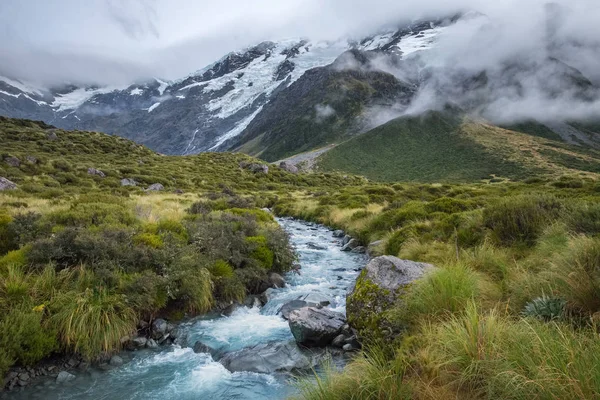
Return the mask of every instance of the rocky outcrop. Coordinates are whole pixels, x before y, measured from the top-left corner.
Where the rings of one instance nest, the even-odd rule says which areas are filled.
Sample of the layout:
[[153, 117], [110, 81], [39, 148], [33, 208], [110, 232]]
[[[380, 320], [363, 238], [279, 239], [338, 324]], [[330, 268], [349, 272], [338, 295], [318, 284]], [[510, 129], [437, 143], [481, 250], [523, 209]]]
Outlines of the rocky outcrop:
[[19, 167], [21, 163], [19, 159], [16, 157], [12, 156], [8, 156], [4, 158], [5, 163], [10, 166], [13, 167]]
[[163, 185], [159, 183], [156, 183], [151, 185], [145, 190], [148, 191], [160, 191], [164, 190], [164, 186]]
[[287, 161], [281, 161], [279, 165], [280, 168], [288, 172], [295, 174], [297, 174], [299, 171], [298, 167], [297, 167], [293, 164]]
[[17, 189], [17, 185], [11, 181], [5, 178], [1, 177], [0, 178], [0, 191], [9, 190], [13, 190]]
[[309, 369], [315, 365], [315, 358], [310, 353], [306, 353], [299, 349], [295, 343], [292, 342], [288, 343], [272, 343], [262, 344], [231, 353], [226, 354], [220, 361], [230, 372], [246, 371], [267, 374], [279, 371], [289, 371], [301, 369]]
[[122, 179], [121, 178], [120, 184], [121, 182], [121, 186], [137, 186], [138, 184], [134, 179], [126, 178]]
[[251, 172], [256, 173], [268, 174], [269, 170], [269, 169], [268, 165], [257, 163], [240, 162], [239, 166], [243, 169], [247, 170]]
[[343, 230], [335, 230], [333, 233], [333, 237], [339, 238], [343, 238], [345, 234]]
[[87, 173], [90, 175], [98, 176], [102, 178], [103, 178], [106, 176], [104, 172], [95, 168], [90, 167], [89, 169], [88, 167]]
[[339, 335], [345, 323], [345, 319], [343, 314], [326, 309], [313, 307], [307, 307], [290, 312], [288, 321], [291, 331], [297, 343], [309, 347], [323, 347], [329, 345], [337, 335]]
[[405, 289], [416, 280], [422, 277], [425, 272], [434, 266], [427, 264], [401, 259], [391, 256], [382, 256], [372, 259], [358, 277], [355, 287], [347, 297], [346, 304], [348, 321], [352, 327], [357, 329], [361, 336], [368, 334], [380, 336], [386, 336], [392, 334], [391, 328], [385, 319], [384, 312], [388, 310], [393, 306], [398, 306]]

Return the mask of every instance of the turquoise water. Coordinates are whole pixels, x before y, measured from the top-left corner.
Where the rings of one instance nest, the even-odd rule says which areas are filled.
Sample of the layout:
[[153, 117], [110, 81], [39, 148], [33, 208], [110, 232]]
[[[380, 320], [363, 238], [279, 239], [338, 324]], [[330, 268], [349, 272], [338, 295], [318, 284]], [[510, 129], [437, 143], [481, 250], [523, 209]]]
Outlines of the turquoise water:
[[[286, 374], [262, 374], [247, 372], [230, 372], [208, 354], [193, 352], [191, 348], [172, 346], [155, 351], [149, 350], [122, 353], [127, 362], [121, 367], [106, 371], [75, 372], [77, 377], [74, 381], [63, 384], [58, 384], [49, 379], [35, 386], [0, 396], [12, 399], [145, 399], [209, 399], [213, 400], [230, 399], [258, 400], [265, 399], [282, 399], [294, 393], [293, 376]], [[277, 314], [280, 307], [287, 302], [307, 294], [317, 294], [328, 297], [331, 302], [329, 308], [345, 313], [345, 299], [347, 290], [354, 282], [361, 268], [365, 263], [365, 256], [340, 251], [339, 239], [333, 238], [331, 231], [327, 228], [289, 219], [280, 219], [279, 222], [288, 232], [299, 256], [302, 268], [300, 275], [291, 273], [286, 276], [287, 287], [273, 291], [267, 304], [262, 308], [239, 307], [230, 317], [202, 318], [188, 321], [180, 326], [187, 334], [190, 347], [198, 340], [224, 353], [267, 342], [287, 342], [293, 340], [288, 323]], [[315, 249], [310, 244], [316, 244], [325, 249]]]

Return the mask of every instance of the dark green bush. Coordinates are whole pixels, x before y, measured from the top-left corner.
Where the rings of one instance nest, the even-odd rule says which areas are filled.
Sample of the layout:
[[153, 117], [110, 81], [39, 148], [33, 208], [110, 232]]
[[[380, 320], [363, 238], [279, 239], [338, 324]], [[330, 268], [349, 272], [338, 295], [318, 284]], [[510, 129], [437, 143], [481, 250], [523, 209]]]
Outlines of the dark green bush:
[[520, 243], [529, 246], [533, 245], [545, 227], [558, 218], [563, 207], [561, 202], [553, 196], [530, 195], [528, 196], [517, 196], [511, 197], [489, 206], [483, 211], [484, 226], [490, 230], [494, 238], [502, 245], [509, 246]]

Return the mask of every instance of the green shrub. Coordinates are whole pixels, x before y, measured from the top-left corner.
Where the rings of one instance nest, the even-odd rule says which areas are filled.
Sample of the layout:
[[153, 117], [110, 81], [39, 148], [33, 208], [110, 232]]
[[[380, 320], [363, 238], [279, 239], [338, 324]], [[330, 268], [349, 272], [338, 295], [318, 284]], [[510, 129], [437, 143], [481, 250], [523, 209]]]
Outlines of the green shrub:
[[586, 202], [584, 203], [580, 203], [571, 209], [569, 209], [566, 218], [569, 229], [576, 233], [581, 233], [589, 235], [596, 235], [600, 234], [600, 203], [594, 202], [595, 203]]
[[398, 255], [404, 243], [415, 236], [416, 232], [415, 227], [409, 226], [400, 229], [394, 232], [389, 238], [386, 244], [385, 250], [386, 254], [394, 255]]
[[54, 299], [50, 305], [51, 313], [50, 326], [56, 329], [61, 344], [66, 350], [78, 352], [88, 359], [93, 359], [104, 353], [111, 353], [121, 348], [121, 338], [129, 335], [134, 332], [138, 321], [135, 312], [127, 303], [123, 295], [112, 294], [103, 288], [97, 289], [87, 289], [83, 292], [72, 292], [61, 294]]
[[47, 216], [52, 223], [68, 226], [97, 226], [105, 224], [130, 226], [135, 224], [136, 220], [131, 210], [126, 205], [120, 204], [92, 203], [79, 203], [71, 206], [69, 210], [55, 212]]
[[474, 204], [470, 201], [462, 200], [446, 197], [442, 197], [437, 199], [432, 202], [427, 203], [425, 206], [426, 211], [430, 213], [439, 212], [451, 214], [470, 210], [474, 208]]
[[233, 276], [234, 272], [233, 268], [226, 261], [222, 260], [217, 260], [210, 268], [209, 266], [209, 270], [214, 277], [223, 277], [228, 278]]
[[169, 300], [167, 287], [168, 283], [166, 278], [151, 271], [145, 271], [138, 274], [126, 275], [122, 282], [120, 291], [126, 296], [128, 302], [135, 307], [135, 310], [146, 316], [150, 316], [166, 306]]
[[134, 243], [140, 245], [144, 245], [155, 249], [159, 249], [164, 247], [164, 243], [161, 237], [155, 234], [147, 233], [137, 234], [133, 239]]
[[250, 255], [254, 260], [258, 261], [259, 265], [266, 270], [270, 270], [273, 266], [274, 260], [274, 254], [272, 250], [270, 250], [267, 244], [267, 238], [263, 236], [252, 236], [245, 239], [249, 247], [249, 251]]
[[510, 246], [517, 244], [523, 244], [529, 246], [533, 245], [545, 227], [557, 218], [562, 208], [562, 204], [556, 198], [548, 196], [523, 196], [511, 197], [489, 206], [485, 209], [483, 214], [484, 224], [491, 232], [493, 236], [501, 245]]
[[215, 280], [215, 296], [217, 299], [226, 303], [232, 303], [230, 302], [241, 303], [245, 299], [246, 295], [246, 287], [237, 276], [228, 276], [220, 277]]
[[52, 330], [47, 328], [42, 325], [43, 311], [34, 311], [18, 307], [0, 315], [0, 379], [12, 364], [17, 363], [24, 366], [29, 366], [33, 365], [42, 359], [50, 355], [57, 347], [56, 333]]

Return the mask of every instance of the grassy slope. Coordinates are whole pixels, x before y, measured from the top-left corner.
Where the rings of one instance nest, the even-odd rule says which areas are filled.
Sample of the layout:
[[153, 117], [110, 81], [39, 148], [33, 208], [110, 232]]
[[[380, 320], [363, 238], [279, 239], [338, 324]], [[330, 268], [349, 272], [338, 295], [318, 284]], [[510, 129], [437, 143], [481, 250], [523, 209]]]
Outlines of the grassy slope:
[[[384, 181], [457, 182], [469, 182], [498, 177], [519, 180], [544, 175], [570, 174], [582, 171], [597, 172], [587, 164], [600, 165], [600, 153], [567, 146], [548, 139], [515, 132], [473, 121], [462, 121], [452, 116], [442, 113], [433, 112], [421, 117], [400, 118], [344, 143], [322, 156], [319, 164], [322, 170], [360, 173], [372, 179]], [[586, 165], [582, 168], [578, 163], [565, 163], [565, 157], [573, 157]]]

